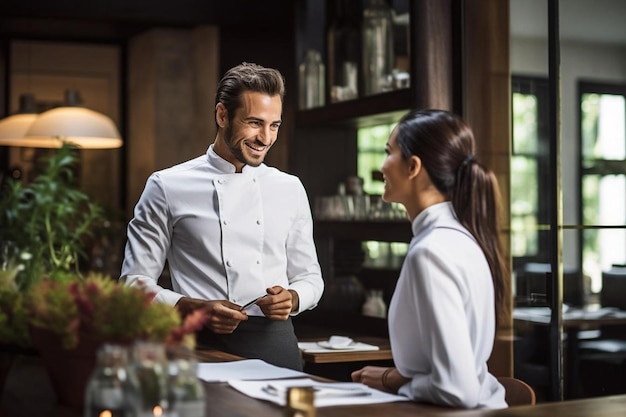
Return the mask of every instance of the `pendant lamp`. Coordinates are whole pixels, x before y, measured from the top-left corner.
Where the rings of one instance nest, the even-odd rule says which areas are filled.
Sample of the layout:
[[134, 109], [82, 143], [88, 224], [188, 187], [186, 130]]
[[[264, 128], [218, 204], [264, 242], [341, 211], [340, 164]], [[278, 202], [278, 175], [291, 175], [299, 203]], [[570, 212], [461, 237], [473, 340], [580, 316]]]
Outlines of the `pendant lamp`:
[[40, 114], [29, 128], [24, 137], [24, 141], [35, 147], [60, 147], [62, 142], [69, 142], [82, 149], [103, 149], [118, 148], [122, 146], [122, 140], [118, 129], [110, 118], [98, 112], [82, 107], [78, 91], [69, 88], [65, 93], [65, 101], [64, 106], [51, 109]]
[[39, 114], [31, 124], [21, 138], [13, 140], [9, 143], [0, 141], [0, 144], [15, 146], [41, 148], [60, 148], [63, 142], [69, 142], [83, 149], [108, 149], [121, 147], [123, 142], [116, 126], [110, 118], [98, 112], [82, 107], [78, 91], [69, 88], [65, 93], [64, 106], [51, 109]]
[[35, 101], [35, 95], [28, 93], [20, 94], [18, 112], [12, 115], [0, 120], [0, 145], [13, 146], [23, 146], [19, 144], [34, 121], [37, 117]]

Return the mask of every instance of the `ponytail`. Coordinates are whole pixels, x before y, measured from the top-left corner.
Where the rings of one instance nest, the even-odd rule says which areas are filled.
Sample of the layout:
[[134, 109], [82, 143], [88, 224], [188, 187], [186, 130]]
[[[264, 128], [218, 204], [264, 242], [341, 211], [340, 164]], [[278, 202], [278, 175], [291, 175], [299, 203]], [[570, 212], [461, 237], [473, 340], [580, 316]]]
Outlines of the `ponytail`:
[[435, 187], [451, 202], [457, 217], [460, 222], [475, 238], [486, 257], [492, 274], [495, 298], [496, 319], [503, 317], [508, 291], [507, 266], [500, 241], [499, 224], [501, 205], [499, 189], [495, 175], [476, 160], [474, 136], [469, 126], [459, 117], [449, 112], [441, 110], [413, 110], [403, 117], [398, 126], [397, 141], [403, 156], [407, 159], [414, 155], [419, 156]]
[[499, 236], [499, 228], [501, 212], [501, 198], [497, 181], [495, 174], [470, 156], [465, 159], [458, 168], [456, 184], [452, 192], [451, 202], [458, 219], [463, 226], [473, 235], [486, 257], [492, 274], [494, 289], [496, 309], [496, 318], [503, 317], [508, 293], [508, 280], [506, 279], [508, 268], [504, 258], [503, 250]]

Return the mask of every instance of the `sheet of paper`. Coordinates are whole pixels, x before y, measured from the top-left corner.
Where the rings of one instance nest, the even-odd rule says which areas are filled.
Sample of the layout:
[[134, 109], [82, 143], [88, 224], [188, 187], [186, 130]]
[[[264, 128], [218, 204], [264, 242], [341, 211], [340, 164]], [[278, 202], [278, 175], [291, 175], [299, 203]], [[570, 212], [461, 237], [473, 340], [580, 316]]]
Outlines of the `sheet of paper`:
[[[359, 383], [325, 383], [314, 380], [310, 378], [304, 378], [300, 379], [263, 381], [251, 381], [231, 380], [227, 382], [230, 386], [244, 394], [257, 399], [266, 400], [282, 406], [286, 404], [286, 395], [280, 394], [286, 391], [287, 387], [300, 386], [313, 386], [320, 394], [315, 396], [315, 407], [321, 407], [343, 405], [384, 403], [402, 401], [409, 401], [406, 397], [390, 394], [371, 388]], [[339, 391], [345, 391], [345, 395], [336, 393]], [[279, 388], [270, 390], [266, 389], [270, 386], [274, 388]], [[278, 390], [278, 394], [274, 393]]]
[[380, 349], [379, 347], [374, 345], [363, 343], [358, 342], [352, 344], [344, 349], [338, 348], [326, 348], [322, 346], [316, 342], [298, 342], [298, 348], [304, 352], [311, 353], [329, 353], [348, 352], [371, 351], [376, 351]]
[[240, 380], [253, 380], [264, 379], [262, 380], [297, 377], [305, 377], [307, 374], [297, 371], [272, 365], [260, 359], [243, 360], [229, 362], [207, 363], [198, 363], [198, 378], [210, 382], [222, 382], [235, 379]]

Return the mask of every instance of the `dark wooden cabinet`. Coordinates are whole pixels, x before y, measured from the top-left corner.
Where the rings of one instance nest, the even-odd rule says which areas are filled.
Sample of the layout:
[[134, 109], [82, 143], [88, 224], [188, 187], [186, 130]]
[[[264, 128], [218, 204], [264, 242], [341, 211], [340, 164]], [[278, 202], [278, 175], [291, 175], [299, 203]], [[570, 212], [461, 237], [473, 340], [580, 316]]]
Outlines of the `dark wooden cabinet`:
[[[390, 5], [402, 12], [408, 12], [409, 19], [406, 57], [402, 57], [411, 78], [409, 87], [373, 95], [360, 95], [355, 99], [332, 103], [327, 87], [325, 106], [295, 111], [292, 128], [293, 138], [290, 144], [289, 169], [303, 180], [312, 202], [318, 196], [334, 194], [338, 183], [357, 173], [357, 128], [395, 122], [411, 108], [442, 108], [461, 112], [462, 95], [461, 10], [462, 0], [389, 0]], [[330, 0], [299, 0], [295, 6], [295, 69], [302, 62], [307, 50], [314, 49], [321, 52], [322, 60], [327, 63], [326, 35], [332, 16], [334, 2]], [[355, 7], [361, 11], [367, 6], [369, 0], [353, 1]], [[297, 94], [297, 84], [292, 82], [289, 94]]]
[[[326, 104], [321, 107], [295, 111], [289, 164], [292, 172], [300, 177], [306, 187], [312, 206], [317, 198], [335, 194], [339, 183], [357, 174], [357, 133], [359, 128], [394, 123], [411, 108], [440, 108], [460, 111], [461, 95], [461, 0], [389, 0], [389, 4], [396, 10], [409, 15], [406, 55], [403, 59], [410, 77], [409, 87], [338, 102], [331, 102], [329, 89], [326, 87]], [[357, 263], [363, 241], [398, 242], [410, 242], [411, 228], [408, 221], [315, 221], [314, 233], [326, 285], [325, 295], [317, 308], [298, 317], [297, 322], [318, 324], [338, 331], [376, 336], [387, 336], [386, 320], [361, 316], [360, 307], [353, 306], [358, 298], [359, 288], [382, 288], [388, 304], [400, 269], [399, 264], [373, 268]], [[326, 33], [333, 18], [334, 2], [330, 0], [302, 0], [296, 3], [296, 39], [295, 68], [301, 63], [308, 49], [315, 49], [321, 52], [322, 60], [327, 63]], [[353, 2], [360, 12], [367, 6], [368, 0]], [[352, 262], [354, 268], [344, 267], [346, 262]]]
[[412, 236], [410, 222], [406, 220], [374, 221], [345, 221], [323, 220], [314, 222], [314, 235], [326, 286], [324, 295], [317, 308], [298, 317], [296, 322], [302, 325], [322, 327], [330, 334], [340, 334], [388, 337], [387, 323], [386, 319], [363, 316], [361, 311], [368, 290], [378, 289], [382, 292], [384, 300], [388, 307], [398, 277], [402, 259], [387, 257], [385, 262], [374, 265], [367, 262], [363, 242], [376, 241], [382, 244], [394, 242], [408, 243]]

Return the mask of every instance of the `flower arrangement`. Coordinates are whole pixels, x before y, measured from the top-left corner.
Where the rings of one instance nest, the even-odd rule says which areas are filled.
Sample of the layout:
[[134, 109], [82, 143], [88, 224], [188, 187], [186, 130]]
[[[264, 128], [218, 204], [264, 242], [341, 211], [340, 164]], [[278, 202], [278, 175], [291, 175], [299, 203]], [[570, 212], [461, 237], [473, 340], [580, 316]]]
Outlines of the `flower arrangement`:
[[176, 308], [153, 300], [154, 296], [141, 287], [130, 287], [105, 275], [90, 273], [83, 280], [72, 276], [53, 279], [43, 279], [32, 285], [24, 295], [23, 305], [33, 346], [38, 351], [60, 403], [71, 408], [80, 409], [84, 406], [84, 394], [87, 382], [96, 364], [97, 351], [103, 344], [135, 345], [139, 342], [147, 342], [163, 348], [180, 347], [191, 349], [195, 348], [195, 331], [202, 327], [208, 315], [200, 310], [186, 316], [184, 321]]
[[153, 301], [153, 295], [140, 288], [127, 286], [109, 277], [90, 272], [84, 279], [43, 280], [33, 285], [26, 294], [24, 300], [24, 309], [27, 313], [29, 325], [50, 331], [60, 336], [65, 349], [72, 349], [78, 345], [81, 335], [88, 335], [96, 340], [126, 342], [145, 340], [160, 342], [170, 345], [183, 345], [191, 348], [195, 347], [195, 331], [201, 328], [207, 316], [201, 311], [190, 314], [183, 321], [179, 313], [172, 306]]

